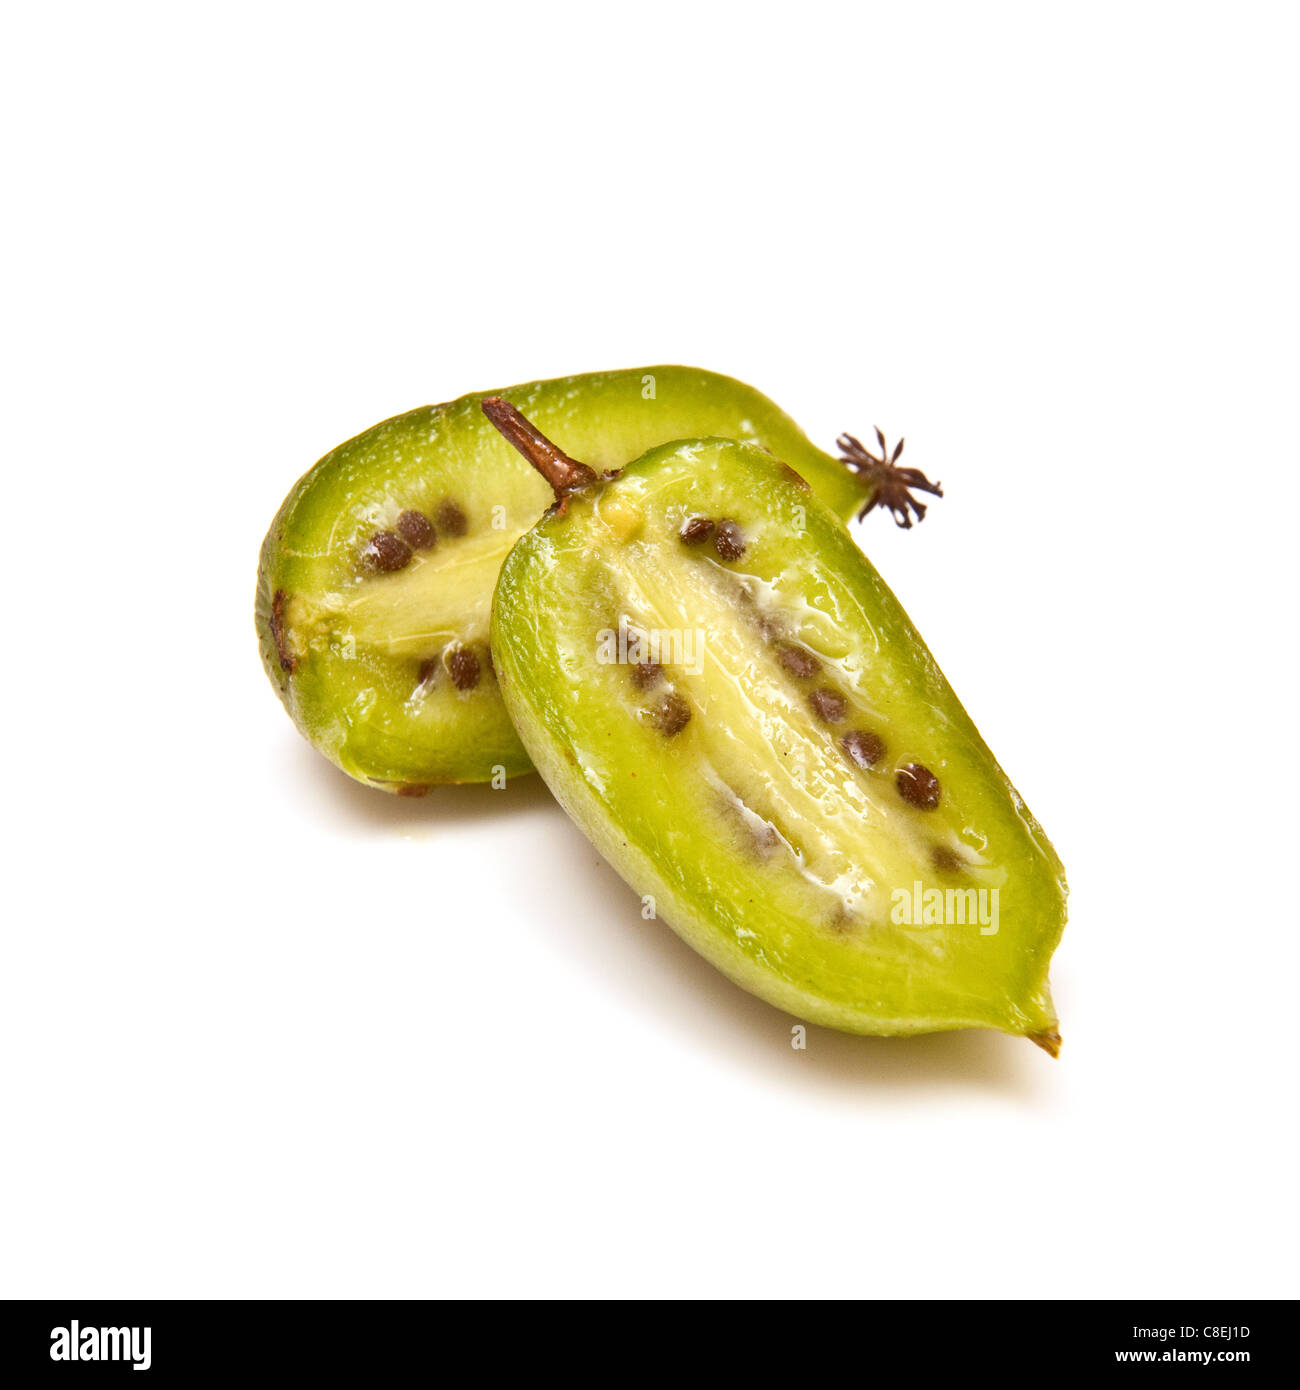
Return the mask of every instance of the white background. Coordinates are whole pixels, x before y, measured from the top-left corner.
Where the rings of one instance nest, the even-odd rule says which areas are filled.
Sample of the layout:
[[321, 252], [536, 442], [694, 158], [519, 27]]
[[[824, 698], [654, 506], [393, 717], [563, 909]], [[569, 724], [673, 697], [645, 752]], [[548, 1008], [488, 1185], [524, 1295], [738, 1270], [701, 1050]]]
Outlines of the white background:
[[[716, 5], [53, 5], [12, 10], [3, 39], [5, 343], [5, 902], [0, 994], [0, 1293], [11, 1295], [1295, 1295], [1296, 717], [1297, 214], [1294, 14], [1285, 5]], [[880, 422], [949, 493], [911, 535], [873, 516], [859, 533], [1064, 858], [1072, 881], [1071, 923], [1053, 969], [1066, 1044], [1060, 1061], [998, 1034], [867, 1041], [810, 1029], [807, 1052], [791, 1051], [789, 1018], [738, 992], [652, 921], [535, 781], [393, 801], [350, 784], [299, 740], [260, 671], [251, 617], [257, 546], [282, 495], [320, 454], [381, 416], [534, 376], [680, 360], [743, 377], [778, 399], [820, 443]]]

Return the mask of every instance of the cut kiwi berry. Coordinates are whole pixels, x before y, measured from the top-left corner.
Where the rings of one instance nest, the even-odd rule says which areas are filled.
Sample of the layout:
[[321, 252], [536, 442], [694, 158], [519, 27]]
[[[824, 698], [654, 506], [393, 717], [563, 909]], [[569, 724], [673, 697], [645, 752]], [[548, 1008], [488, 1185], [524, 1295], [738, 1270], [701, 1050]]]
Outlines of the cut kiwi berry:
[[[487, 648], [490, 601], [500, 564], [517, 538], [538, 519], [552, 497], [546, 486], [484, 420], [477, 392], [448, 404], [416, 410], [377, 425], [331, 452], [300, 480], [281, 507], [262, 546], [257, 588], [257, 624], [264, 667], [293, 718], [311, 743], [352, 776], [377, 788], [417, 795], [437, 783], [482, 781], [531, 769], [499, 698]], [[708, 434], [751, 441], [797, 469], [845, 520], [882, 505], [904, 526], [926, 511], [911, 490], [938, 494], [938, 487], [882, 452], [879, 458], [845, 435], [839, 460], [815, 448], [784, 413], [762, 394], [730, 378], [692, 368], [661, 366], [531, 383], [508, 391], [536, 423], [603, 470], [670, 439]], [[736, 521], [707, 517], [711, 552], [720, 556], [743, 544]]]
[[1029, 1037], [1054, 1055], [1060, 1040], [1048, 986], [1048, 966], [1065, 921], [1066, 886], [1060, 861], [984, 743], [898, 602], [837, 520], [787, 468], [754, 445], [709, 438], [664, 444], [605, 478], [562, 454], [505, 400], [485, 400], [484, 412], [546, 479], [557, 499], [543, 520], [517, 542], [502, 567], [493, 605], [491, 639], [502, 695], [527, 752], [561, 804], [616, 869], [697, 950], [741, 986], [802, 1019], [857, 1033], [908, 1034], [959, 1028], [990, 1028]]

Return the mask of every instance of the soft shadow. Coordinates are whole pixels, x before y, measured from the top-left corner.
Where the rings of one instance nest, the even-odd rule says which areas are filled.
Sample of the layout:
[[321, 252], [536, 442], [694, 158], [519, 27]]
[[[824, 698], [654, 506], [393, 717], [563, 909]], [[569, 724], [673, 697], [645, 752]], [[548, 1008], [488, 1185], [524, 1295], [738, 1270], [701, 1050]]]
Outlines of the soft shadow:
[[534, 773], [509, 779], [505, 788], [495, 789], [487, 783], [439, 786], [420, 797], [397, 796], [364, 785], [345, 774], [300, 739], [285, 742], [285, 775], [302, 785], [316, 811], [376, 831], [429, 829], [445, 823], [472, 824], [478, 821], [496, 820], [554, 802], [541, 778]]
[[355, 828], [410, 833], [450, 824], [471, 824], [534, 812], [549, 822], [535, 852], [544, 855], [548, 893], [536, 894], [537, 864], [524, 852], [502, 870], [517, 876], [521, 913], [605, 988], [618, 991], [627, 1009], [661, 1022], [702, 1052], [724, 1056], [730, 1064], [806, 1094], [811, 1087], [851, 1102], [870, 1096], [897, 1101], [977, 1090], [1021, 1102], [1048, 1101], [1055, 1092], [1052, 1060], [1026, 1040], [983, 1031], [965, 1031], [896, 1039], [861, 1037], [806, 1024], [806, 1049], [791, 1047], [792, 1029], [800, 1021], [739, 989], [691, 949], [662, 921], [641, 918], [641, 901], [571, 823], [538, 775], [519, 776], [500, 791], [483, 784], [439, 787], [419, 799], [391, 796], [353, 781], [299, 739], [286, 742], [284, 775], [297, 781], [320, 814]]
[[[812, 1086], [850, 1100], [872, 1095], [904, 1100], [923, 1094], [977, 1090], [1022, 1102], [1050, 1101], [1057, 1092], [1053, 1070], [1060, 1065], [1027, 1040], [977, 1029], [904, 1038], [863, 1037], [806, 1024], [806, 1049], [792, 1048], [792, 1029], [801, 1021], [741, 990], [690, 948], [662, 921], [641, 919], [641, 901], [604, 861], [590, 862], [597, 857], [556, 806], [556, 832], [548, 843], [556, 880], [572, 886], [559, 910], [534, 911], [532, 919], [625, 998], [627, 1009], [667, 1020], [671, 1028], [684, 1031], [702, 1051], [725, 1055], [732, 1064], [805, 1092]], [[617, 932], [617, 945], [591, 937]]]

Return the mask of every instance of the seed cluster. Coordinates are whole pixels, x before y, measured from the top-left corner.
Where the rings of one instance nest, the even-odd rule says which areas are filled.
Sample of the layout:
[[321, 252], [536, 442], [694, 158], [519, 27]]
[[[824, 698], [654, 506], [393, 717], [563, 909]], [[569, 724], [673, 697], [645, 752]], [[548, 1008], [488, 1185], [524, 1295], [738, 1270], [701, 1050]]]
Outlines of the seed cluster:
[[[733, 519], [698, 515], [687, 519], [678, 532], [680, 542], [689, 547], [700, 547], [712, 537], [714, 550], [724, 562], [742, 558], [747, 546], [741, 526]], [[822, 662], [807, 648], [783, 638], [780, 623], [766, 617], [758, 619], [759, 631], [773, 647], [780, 668], [799, 681], [810, 681], [822, 674]], [[900, 799], [914, 808], [927, 811], [937, 809], [943, 793], [939, 779], [931, 770], [918, 763], [910, 763], [896, 770], [895, 783]], [[886, 744], [879, 734], [865, 729], [852, 729], [839, 738], [839, 746], [847, 758], [861, 770], [872, 770], [886, 756]], [[828, 725], [842, 724], [848, 717], [850, 703], [843, 693], [824, 683], [808, 692], [807, 702], [817, 720]], [[690, 716], [690, 708], [679, 695], [665, 695], [655, 714], [656, 727], [670, 735], [679, 731]], [[638, 667], [633, 677], [640, 688], [647, 688], [658, 680], [658, 671], [649, 677]], [[743, 589], [739, 601], [753, 605], [753, 596]], [[950, 849], [946, 851], [953, 862], [950, 867], [960, 867], [961, 861]], [[936, 850], [936, 864], [942, 850]]]
[[[446, 497], [435, 506], [432, 518], [420, 509], [407, 508], [399, 514], [391, 530], [378, 531], [369, 538], [360, 555], [360, 567], [364, 573], [374, 575], [395, 573], [406, 568], [417, 553], [432, 550], [440, 537], [459, 538], [467, 533], [469, 523], [465, 512], [455, 500]], [[483, 661], [474, 649], [454, 641], [437, 654], [421, 660], [417, 672], [417, 691], [431, 689], [444, 669], [456, 690], [469, 691], [480, 683]], [[491, 669], [490, 655], [486, 655], [487, 666]]]
[[440, 533], [455, 539], [466, 534], [468, 522], [465, 512], [454, 500], [445, 497], [436, 507], [433, 520], [417, 509], [405, 509], [397, 518], [394, 529], [380, 531], [371, 536], [362, 551], [360, 561], [362, 570], [370, 574], [387, 574], [402, 570], [409, 564], [416, 552], [431, 550], [436, 544]]
[[[693, 715], [688, 699], [670, 685], [667, 690], [656, 697], [646, 710], [652, 727], [667, 739], [681, 732]], [[666, 680], [666, 674], [663, 665], [653, 660], [630, 664], [628, 669], [632, 685], [637, 691], [646, 692], [654, 690]]]
[[696, 516], [687, 520], [679, 532], [679, 539], [687, 546], [700, 546], [712, 536], [715, 551], [720, 558], [729, 562], [742, 558], [746, 549], [746, 542], [741, 528], [734, 520], [727, 518], [717, 520], [704, 516]]
[[[920, 810], [932, 810], [938, 807], [941, 797], [941, 786], [938, 778], [927, 768], [913, 762], [898, 770], [895, 781], [899, 795], [908, 804]], [[849, 760], [863, 771], [874, 769], [885, 756], [886, 746], [882, 737], [873, 731], [853, 728], [839, 738], [839, 746]], [[777, 662], [785, 672], [801, 681], [812, 680], [824, 670], [821, 661], [804, 647], [787, 640], [773, 640]], [[828, 685], [820, 685], [809, 692], [806, 700], [819, 722], [832, 725], [844, 722], [849, 712], [849, 702], [841, 692]], [[775, 625], [765, 623], [762, 629], [770, 642]], [[957, 868], [961, 862], [949, 851]]]

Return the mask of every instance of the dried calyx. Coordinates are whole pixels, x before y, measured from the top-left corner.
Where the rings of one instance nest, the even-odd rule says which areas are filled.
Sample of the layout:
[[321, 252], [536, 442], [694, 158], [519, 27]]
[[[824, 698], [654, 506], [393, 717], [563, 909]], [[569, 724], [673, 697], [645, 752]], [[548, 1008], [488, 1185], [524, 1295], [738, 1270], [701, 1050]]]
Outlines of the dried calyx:
[[909, 467], [900, 467], [898, 463], [904, 448], [905, 440], [901, 438], [891, 454], [882, 431], [877, 426], [875, 431], [881, 452], [879, 456], [875, 455], [854, 436], [846, 433], [837, 440], [842, 462], [873, 489], [872, 494], [857, 513], [859, 521], [877, 506], [889, 509], [899, 527], [909, 530], [913, 524], [910, 513], [914, 513], [917, 521], [923, 520], [927, 510], [927, 506], [912, 495], [913, 488], [938, 497], [943, 496], [941, 483], [931, 483], [922, 471]]

